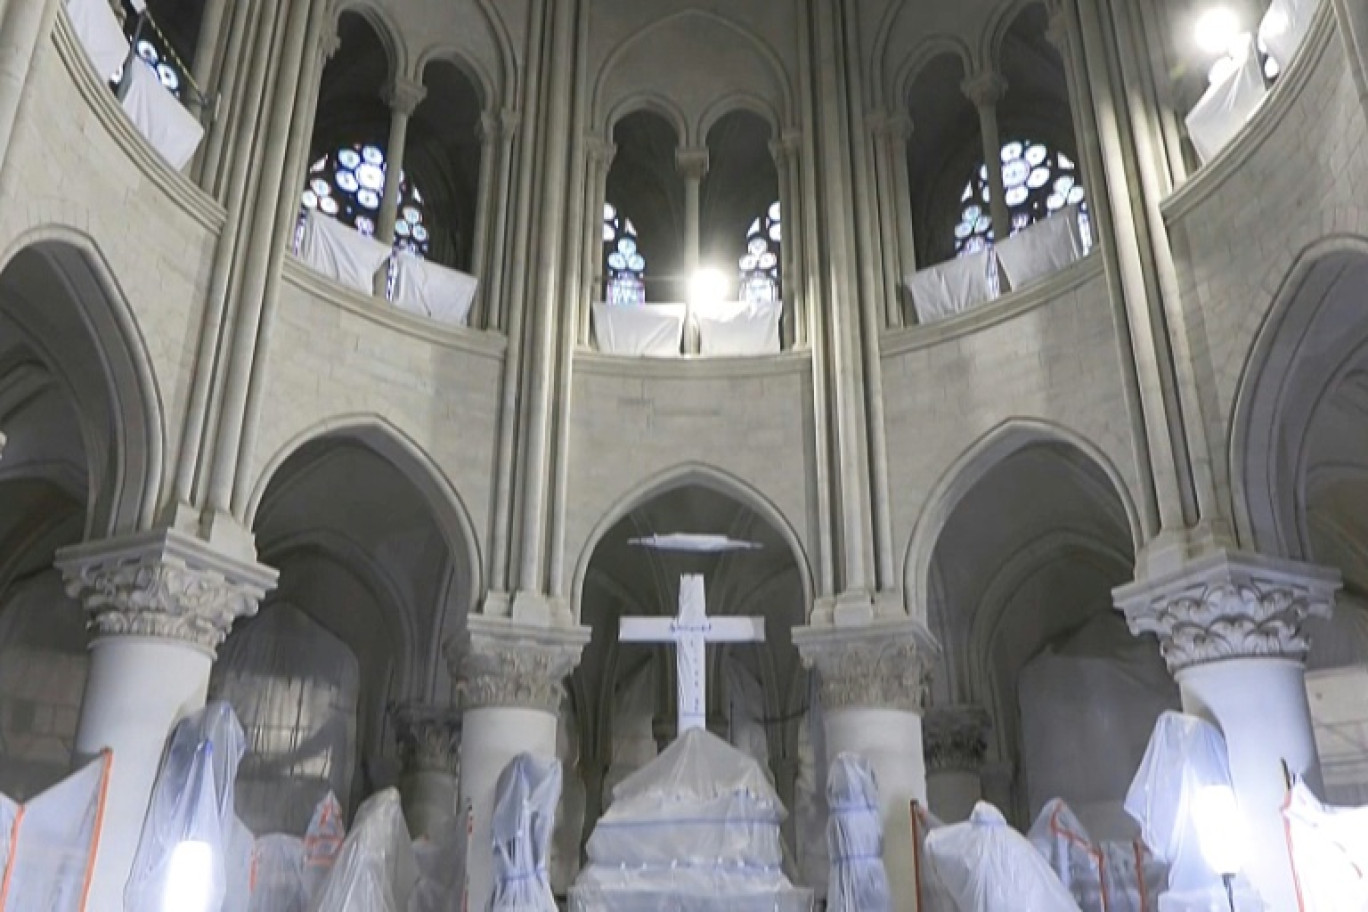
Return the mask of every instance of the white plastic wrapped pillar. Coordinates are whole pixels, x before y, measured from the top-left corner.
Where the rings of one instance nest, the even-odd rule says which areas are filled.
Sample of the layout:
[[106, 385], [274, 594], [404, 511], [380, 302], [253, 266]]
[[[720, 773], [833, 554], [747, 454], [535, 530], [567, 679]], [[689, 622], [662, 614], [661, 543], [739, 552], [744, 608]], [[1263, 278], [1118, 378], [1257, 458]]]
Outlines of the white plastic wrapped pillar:
[[554, 758], [538, 758], [525, 752], [517, 756], [502, 773], [497, 786], [492, 831], [496, 879], [491, 912], [558, 912], [550, 885], [548, 864], [556, 810], [560, 798], [562, 773], [559, 761]]
[[831, 766], [827, 791], [829, 813], [827, 839], [831, 870], [828, 884], [827, 905], [828, 912], [888, 912], [892, 904], [889, 884], [882, 857], [882, 824], [874, 775], [863, 758], [848, 752], [836, 757]]
[[378, 793], [363, 803], [357, 813], [352, 830], [345, 840], [329, 875], [310, 906], [310, 912], [408, 912], [410, 898], [417, 885], [419, 873], [397, 790], [390, 788]]
[[1080, 912], [1077, 904], [1044, 859], [1028, 840], [1010, 827], [997, 809], [982, 801], [975, 808], [968, 821], [934, 830], [927, 836], [926, 847], [929, 864], [960, 912], [1001, 912], [1008, 909], [1035, 912]]
[[214, 702], [176, 725], [157, 778], [129, 881], [124, 893], [128, 908], [153, 910], [175, 908], [195, 912], [219, 912], [229, 891], [230, 875], [241, 867], [231, 853], [239, 845], [234, 808], [234, 782], [245, 747], [244, 733], [229, 705]]
[[1323, 805], [1302, 781], [1294, 784], [1284, 812], [1287, 823], [1288, 848], [1296, 872], [1303, 912], [1357, 912], [1368, 908], [1368, 807], [1338, 808]]

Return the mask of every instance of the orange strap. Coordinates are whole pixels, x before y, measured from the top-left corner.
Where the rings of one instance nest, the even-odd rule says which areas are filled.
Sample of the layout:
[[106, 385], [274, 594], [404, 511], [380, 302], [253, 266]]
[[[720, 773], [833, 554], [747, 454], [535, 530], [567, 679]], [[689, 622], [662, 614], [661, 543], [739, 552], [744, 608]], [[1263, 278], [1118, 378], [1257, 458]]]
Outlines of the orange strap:
[[21, 826], [26, 812], [25, 807], [19, 806], [16, 816], [11, 828], [8, 855], [3, 881], [0, 881], [0, 910], [5, 909], [8, 903], [8, 898], [14, 871]]
[[1287, 817], [1286, 812], [1290, 806], [1293, 791], [1289, 788], [1285, 796], [1281, 809], [1283, 818], [1285, 837], [1288, 853], [1290, 866], [1292, 871], [1298, 910], [1306, 912], [1306, 907], [1302, 891], [1294, 847], [1291, 824]]
[[1144, 864], [1144, 847], [1141, 839], [1135, 839], [1133, 843], [1138, 888], [1140, 901], [1141, 912], [1149, 912]]
[[910, 803], [910, 810], [913, 841], [912, 853], [913, 857], [915, 890], [917, 909], [924, 908], [922, 882], [921, 859], [921, 842], [919, 807], [917, 800], [913, 799]]
[[93, 880], [94, 869], [102, 834], [109, 786], [112, 773], [113, 753], [111, 749], [107, 748], [101, 751], [103, 767], [98, 795], [95, 822], [81, 894], [80, 909], [84, 910], [88, 903]]
[[1108, 912], [1109, 906], [1109, 898], [1106, 883], [1104, 867], [1104, 859], [1101, 850], [1077, 834], [1059, 824], [1058, 817], [1063, 808], [1062, 804], [1055, 807], [1050, 819], [1050, 830], [1054, 835], [1062, 837], [1068, 841], [1082, 847], [1089, 856], [1095, 863], [1097, 867], [1103, 912]]

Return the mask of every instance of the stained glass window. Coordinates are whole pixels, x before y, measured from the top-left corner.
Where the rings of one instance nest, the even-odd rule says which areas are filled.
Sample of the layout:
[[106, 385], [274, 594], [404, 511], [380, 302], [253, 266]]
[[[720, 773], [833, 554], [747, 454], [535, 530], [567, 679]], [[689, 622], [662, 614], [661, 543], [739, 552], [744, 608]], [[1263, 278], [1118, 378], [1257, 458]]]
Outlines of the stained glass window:
[[[125, 33], [138, 57], [156, 73], [161, 83], [178, 98], [183, 98], [183, 93], [191, 89], [192, 83], [188, 67], [177, 54], [170, 42], [157, 26], [149, 11], [137, 12], [128, 1], [123, 0]], [[122, 79], [123, 71], [122, 66], [111, 81], [117, 85]]]
[[[310, 167], [306, 186], [301, 197], [301, 226], [306, 211], [315, 209], [348, 225], [366, 236], [374, 236], [385, 187], [386, 164], [384, 151], [377, 145], [355, 144], [320, 158]], [[431, 239], [422, 195], [405, 174], [401, 173], [398, 208], [394, 228], [394, 247], [425, 258], [428, 254]]]
[[[1087, 197], [1077, 165], [1070, 157], [1041, 143], [1023, 139], [1005, 143], [1001, 150], [1001, 163], [1005, 196], [1013, 234], [1071, 205], [1079, 205], [1079, 218], [1085, 249], [1091, 248], [1091, 227], [1086, 205]], [[981, 163], [972, 175], [961, 194], [959, 220], [954, 229], [956, 255], [974, 253], [992, 244], [994, 240], [990, 202], [989, 168]]]
[[604, 204], [603, 233], [604, 252], [606, 265], [605, 301], [610, 304], [643, 304], [646, 298], [644, 279], [646, 262], [638, 247], [638, 236], [631, 220], [621, 215], [612, 204]]
[[764, 214], [753, 221], [747, 232], [745, 253], [739, 260], [741, 300], [749, 302], [766, 302], [779, 300], [781, 291], [780, 247], [782, 238], [780, 202], [773, 202]]

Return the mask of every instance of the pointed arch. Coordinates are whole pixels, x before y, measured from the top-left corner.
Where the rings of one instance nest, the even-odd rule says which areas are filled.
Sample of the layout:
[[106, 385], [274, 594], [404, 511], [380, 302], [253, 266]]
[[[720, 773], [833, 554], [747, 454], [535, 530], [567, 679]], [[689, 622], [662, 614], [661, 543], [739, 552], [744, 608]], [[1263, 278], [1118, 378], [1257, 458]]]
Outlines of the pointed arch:
[[615, 498], [616, 506], [603, 516], [591, 531], [582, 549], [576, 564], [572, 590], [572, 612], [575, 619], [580, 619], [580, 603], [591, 560], [602, 539], [620, 521], [638, 507], [670, 491], [693, 485], [710, 490], [736, 501], [754, 512], [782, 538], [789, 548], [802, 580], [804, 604], [810, 614], [814, 593], [811, 566], [799, 536], [781, 510], [766, 496], [747, 482], [719, 468], [701, 462], [688, 462], [659, 472]]
[[[1357, 235], [1337, 235], [1316, 240], [1297, 254], [1276, 292], [1250, 347], [1236, 386], [1229, 425], [1227, 460], [1236, 533], [1241, 546], [1296, 559], [1305, 559], [1310, 540], [1301, 480], [1304, 443], [1316, 407], [1343, 374], [1343, 357], [1329, 357], [1319, 349], [1312, 358], [1306, 355], [1312, 334], [1349, 301], [1336, 299], [1335, 287], [1347, 271], [1368, 264], [1368, 238]], [[1283, 442], [1295, 441], [1298, 449], [1289, 479], [1280, 477], [1274, 456], [1283, 451], [1279, 434], [1287, 434]], [[1351, 349], [1368, 336], [1368, 322], [1358, 327], [1358, 335], [1345, 331], [1353, 325], [1351, 320], [1336, 323], [1331, 332], [1339, 337], [1336, 342]], [[1313, 401], [1292, 404], [1300, 361], [1316, 376], [1300, 375]]]
[[1044, 0], [1010, 0], [994, 10], [982, 34], [978, 51], [980, 64], [995, 69], [1000, 68], [1002, 46], [1008, 34], [1024, 12], [1032, 6], [1041, 7], [1049, 16], [1049, 4]]
[[439, 467], [419, 444], [386, 418], [372, 413], [328, 417], [299, 433], [273, 454], [262, 469], [252, 488], [243, 523], [252, 528], [265, 493], [285, 463], [308, 444], [327, 440], [350, 441], [370, 450], [392, 464], [423, 496], [449, 549], [467, 575], [469, 604], [477, 604], [483, 590], [482, 563], [476, 530], [464, 501]]
[[1092, 442], [1063, 426], [1042, 420], [1015, 418], [1003, 422], [987, 432], [968, 447], [936, 483], [919, 516], [910, 539], [904, 563], [904, 597], [909, 600], [909, 614], [924, 612], [930, 600], [930, 570], [935, 551], [947, 522], [965, 495], [994, 468], [1011, 456], [1033, 445], [1056, 444], [1076, 452], [1101, 472], [1109, 482], [1107, 494], [1113, 494], [1121, 506], [1134, 550], [1143, 545], [1143, 534], [1135, 504], [1122, 476], [1106, 455]]
[[683, 111], [673, 100], [662, 94], [654, 92], [639, 92], [625, 97], [613, 106], [605, 118], [603, 135], [606, 140], [611, 142], [616, 125], [625, 118], [635, 113], [646, 112], [658, 117], [669, 125], [675, 134], [677, 143], [683, 146], [688, 135], [688, 121]]
[[85, 233], [63, 225], [44, 225], [16, 237], [0, 261], [0, 295], [42, 299], [43, 304], [11, 309], [8, 315], [73, 396], [91, 476], [86, 528], [87, 538], [148, 529], [155, 520], [165, 466], [165, 409], [148, 346], [127, 298], [97, 243]]

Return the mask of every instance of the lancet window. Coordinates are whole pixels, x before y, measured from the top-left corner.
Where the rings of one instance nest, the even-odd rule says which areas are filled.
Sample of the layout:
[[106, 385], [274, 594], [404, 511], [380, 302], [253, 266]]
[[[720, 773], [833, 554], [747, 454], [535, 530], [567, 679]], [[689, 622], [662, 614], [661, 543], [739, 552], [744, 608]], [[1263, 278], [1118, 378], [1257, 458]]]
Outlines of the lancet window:
[[[1009, 141], [1001, 148], [1001, 163], [1006, 202], [1011, 220], [1011, 231], [1015, 233], [1072, 205], [1080, 206], [1080, 225], [1086, 247], [1091, 245], [1089, 222], [1086, 207], [1086, 193], [1077, 164], [1067, 155], [1042, 143], [1027, 139]], [[961, 193], [959, 219], [954, 229], [956, 255], [978, 252], [994, 242], [990, 198], [989, 173], [987, 164], [979, 164]]]
[[[316, 160], [310, 168], [307, 183], [301, 197], [302, 217], [311, 209], [343, 222], [366, 236], [374, 236], [384, 191], [386, 168], [385, 153], [378, 145], [354, 143]], [[405, 174], [401, 174], [400, 203], [394, 229], [394, 248], [425, 257], [429, 254], [430, 236], [426, 218], [423, 195]]]
[[646, 266], [645, 258], [639, 250], [637, 232], [631, 220], [620, 214], [614, 205], [604, 204], [603, 237], [606, 266], [605, 301], [610, 304], [643, 304], [647, 298], [644, 279]]
[[739, 259], [740, 275], [740, 297], [744, 302], [767, 302], [780, 300], [781, 291], [781, 268], [780, 247], [782, 240], [781, 215], [780, 203], [776, 201], [769, 206], [764, 214], [753, 221], [747, 232], [745, 254]]

